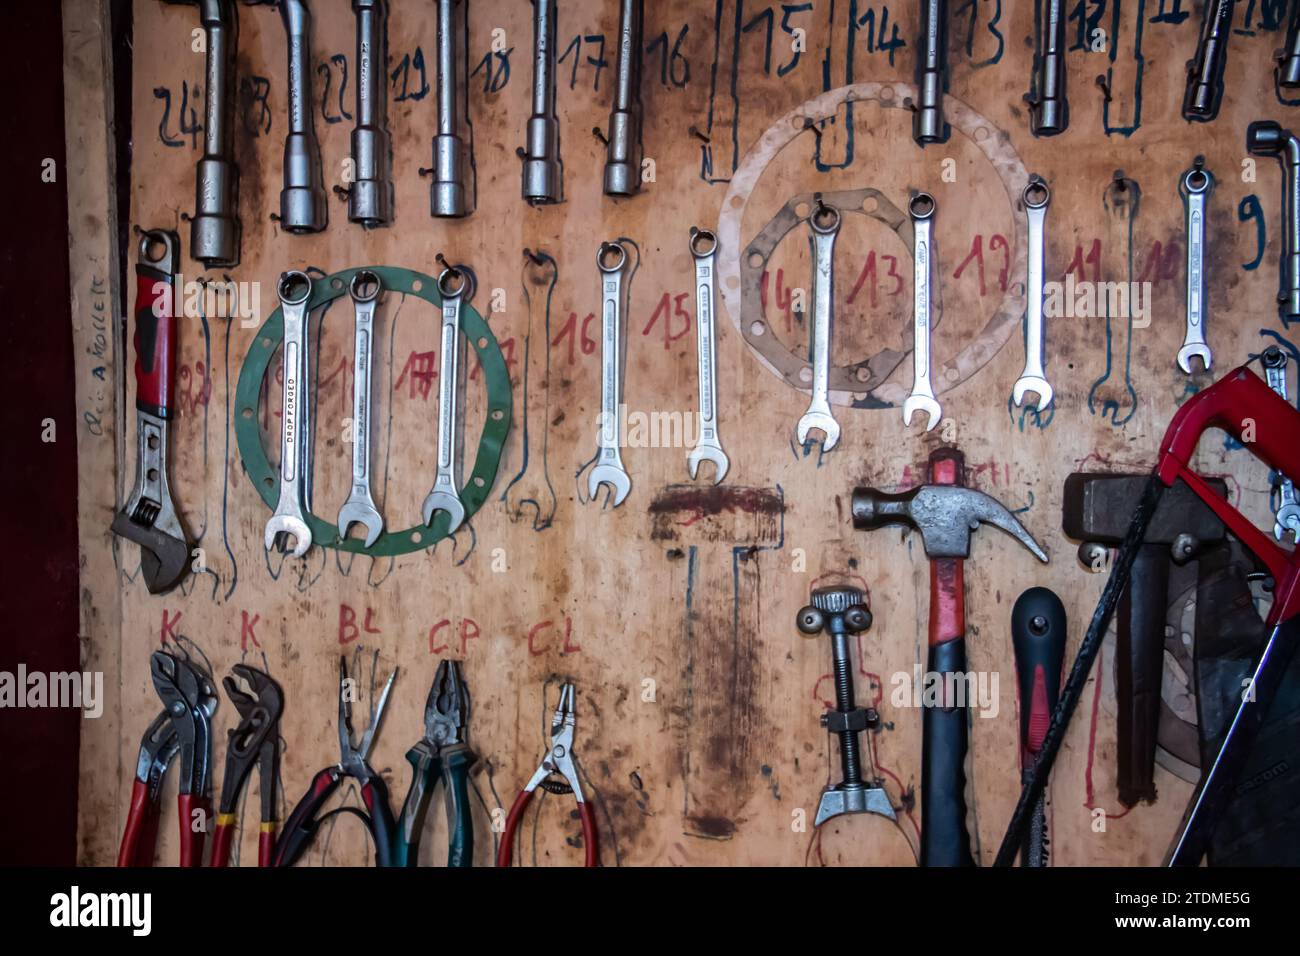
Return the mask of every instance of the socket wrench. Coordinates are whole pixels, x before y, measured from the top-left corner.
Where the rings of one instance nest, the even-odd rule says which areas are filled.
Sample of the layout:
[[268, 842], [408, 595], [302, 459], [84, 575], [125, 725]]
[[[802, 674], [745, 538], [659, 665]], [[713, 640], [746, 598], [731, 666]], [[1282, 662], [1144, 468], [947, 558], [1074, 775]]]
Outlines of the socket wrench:
[[556, 109], [556, 5], [554, 0], [534, 0], [534, 42], [532, 110], [526, 129], [526, 145], [521, 155], [523, 161], [522, 194], [526, 201], [534, 205], [558, 203], [563, 199], [563, 168], [560, 156], [559, 125]]
[[721, 446], [717, 423], [715, 323], [715, 258], [718, 242], [714, 232], [691, 227], [689, 248], [695, 262], [698, 389], [699, 403], [699, 437], [695, 447], [688, 457], [688, 470], [693, 481], [697, 476], [699, 465], [703, 460], [714, 464], [714, 485], [719, 484], [727, 473], [729, 461]]
[[825, 204], [818, 195], [815, 207], [808, 220], [811, 231], [810, 242], [814, 264], [813, 277], [813, 302], [814, 312], [810, 354], [812, 369], [812, 387], [809, 407], [797, 424], [796, 437], [800, 445], [806, 445], [811, 430], [818, 429], [823, 433], [822, 452], [831, 450], [839, 440], [840, 428], [832, 413], [829, 402], [829, 367], [832, 345], [833, 271], [834, 243], [841, 225], [841, 216], [837, 208]]
[[914, 234], [914, 316], [913, 331], [914, 381], [912, 390], [903, 405], [904, 426], [909, 426], [915, 413], [922, 410], [927, 416], [927, 431], [934, 430], [941, 418], [941, 408], [935, 397], [931, 380], [931, 323], [932, 223], [936, 208], [934, 198], [926, 193], [917, 193], [910, 201], [909, 208]]
[[384, 521], [374, 502], [371, 488], [370, 465], [372, 366], [375, 309], [382, 290], [381, 278], [369, 270], [361, 270], [354, 274], [349, 287], [355, 315], [352, 441], [352, 478], [350, 495], [338, 513], [337, 524], [340, 538], [346, 538], [352, 524], [360, 524], [366, 529], [365, 547], [370, 548], [384, 531]]
[[1213, 178], [1204, 167], [1200, 156], [1180, 179], [1180, 190], [1184, 200], [1186, 224], [1186, 326], [1184, 342], [1177, 355], [1177, 363], [1184, 373], [1191, 374], [1191, 358], [1200, 357], [1204, 371], [1211, 369], [1212, 353], [1205, 339], [1206, 293], [1204, 249], [1206, 201], [1213, 186]]
[[280, 226], [293, 235], [319, 232], [327, 228], [328, 216], [319, 145], [314, 128], [314, 103], [311, 90], [311, 52], [310, 45], [311, 13], [304, 0], [280, 0], [279, 9], [287, 37], [288, 55], [288, 131], [285, 142], [283, 164], [283, 186], [280, 196]]
[[1033, 93], [1026, 98], [1030, 105], [1031, 132], [1036, 136], [1049, 136], [1061, 133], [1068, 127], [1069, 118], [1066, 57], [1065, 18], [1062, 0], [1041, 0], [1041, 13], [1037, 28], [1037, 44]]
[[1277, 63], [1275, 70], [1275, 80], [1278, 88], [1292, 90], [1300, 87], [1300, 5], [1293, 4], [1283, 48], [1275, 52], [1274, 57]]
[[620, 241], [602, 242], [597, 255], [597, 265], [601, 274], [602, 296], [601, 410], [596, 463], [588, 475], [588, 497], [594, 501], [602, 483], [609, 485], [611, 490], [609, 500], [614, 507], [620, 506], [630, 492], [631, 482], [621, 458], [620, 435], [620, 413], [622, 405], [624, 362], [624, 343], [623, 272], [627, 259], [626, 250]]
[[433, 183], [431, 187], [431, 209], [433, 217], [460, 218], [469, 213], [469, 198], [466, 184], [467, 150], [459, 133], [460, 121], [459, 107], [461, 95], [460, 74], [458, 66], [456, 21], [453, 0], [437, 0], [437, 134], [433, 140]]
[[1223, 77], [1235, 0], [1205, 0], [1202, 28], [1194, 56], [1187, 64], [1188, 73], [1182, 110], [1183, 119], [1190, 121], [1209, 122], [1217, 116], [1223, 94]]
[[436, 511], [446, 511], [449, 517], [448, 534], [454, 533], [464, 521], [465, 510], [458, 493], [459, 475], [457, 444], [459, 428], [458, 400], [461, 350], [460, 315], [463, 302], [473, 296], [472, 278], [467, 271], [449, 265], [439, 274], [438, 283], [442, 306], [437, 468], [434, 483], [422, 506], [422, 516], [425, 525], [431, 525]]
[[948, 10], [947, 0], [922, 0], [920, 32], [916, 47], [915, 79], [918, 95], [913, 117], [913, 138], [918, 145], [947, 142], [951, 129], [944, 118], [943, 99], [948, 87], [947, 42], [947, 28]]
[[1041, 414], [1052, 401], [1053, 391], [1045, 376], [1045, 335], [1043, 313], [1043, 289], [1045, 216], [1050, 200], [1050, 192], [1044, 180], [1034, 177], [1027, 183], [1022, 195], [1028, 222], [1028, 262], [1026, 292], [1026, 356], [1024, 368], [1020, 377], [1014, 384], [1012, 398], [1016, 406], [1023, 406], [1026, 392], [1034, 392], [1038, 397], [1036, 409]]
[[308, 347], [308, 305], [312, 292], [312, 279], [304, 272], [290, 271], [282, 274], [277, 289], [281, 303], [284, 323], [280, 482], [278, 505], [265, 527], [264, 546], [269, 552], [279, 540], [283, 547], [286, 535], [296, 539], [291, 555], [301, 558], [312, 545], [312, 534], [305, 520], [310, 482], [310, 457], [308, 451], [311, 433], [310, 361]]
[[391, 178], [391, 139], [386, 122], [387, 104], [386, 31], [387, 13], [385, 0], [352, 0], [356, 19], [356, 117], [351, 143], [354, 180], [348, 190], [348, 213], [350, 221], [369, 227], [385, 225], [391, 221], [394, 201], [394, 188]]
[[638, 192], [641, 182], [642, 144], [642, 111], [640, 95], [643, 6], [641, 0], [621, 0], [619, 36], [613, 109], [610, 113], [607, 140], [607, 157], [604, 169], [604, 194], [611, 196], [631, 196]]
[[1276, 156], [1282, 165], [1284, 173], [1282, 196], [1283, 234], [1283, 250], [1279, 273], [1279, 314], [1285, 325], [1300, 319], [1300, 139], [1274, 121], [1256, 121], [1249, 125], [1247, 133], [1247, 148], [1252, 154]]

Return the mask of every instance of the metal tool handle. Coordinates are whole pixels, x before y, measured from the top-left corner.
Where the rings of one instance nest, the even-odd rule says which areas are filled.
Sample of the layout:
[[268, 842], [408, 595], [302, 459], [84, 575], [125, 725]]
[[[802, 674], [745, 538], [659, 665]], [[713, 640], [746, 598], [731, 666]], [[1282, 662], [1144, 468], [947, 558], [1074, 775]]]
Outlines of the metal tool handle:
[[353, 0], [356, 19], [356, 115], [351, 140], [354, 179], [348, 191], [349, 220], [369, 226], [383, 225], [391, 220], [393, 201], [393, 186], [390, 173], [391, 139], [387, 126], [386, 38], [387, 12], [385, 0]]
[[1062, 0], [1042, 0], [1038, 34], [1039, 49], [1036, 55], [1036, 71], [1034, 95], [1031, 102], [1031, 131], [1037, 136], [1051, 136], [1062, 132], [1068, 127], [1069, 117], [1066, 77], [1067, 73], [1066, 58], [1065, 19]]
[[562, 197], [562, 169], [559, 157], [559, 125], [556, 113], [556, 5], [554, 0], [534, 0], [534, 29], [532, 111], [526, 130], [526, 144], [523, 156], [523, 197], [532, 204], [558, 203]]
[[913, 136], [918, 145], [947, 141], [950, 131], [944, 116], [943, 99], [948, 86], [947, 67], [947, 31], [948, 9], [947, 0], [922, 0], [920, 31], [916, 51], [916, 63], [915, 76], [918, 98], [913, 117]]
[[204, 150], [196, 168], [196, 210], [191, 222], [191, 256], [209, 266], [232, 266], [238, 262], [240, 225], [236, 198], [238, 169], [234, 162], [234, 123], [235, 85], [238, 20], [234, 0], [209, 0], [199, 6], [207, 46], [205, 87]]
[[1185, 373], [1191, 373], [1190, 358], [1194, 355], [1200, 356], [1205, 370], [1210, 369], [1212, 357], [1205, 338], [1205, 221], [1206, 199], [1213, 185], [1212, 176], [1200, 165], [1199, 159], [1197, 164], [1185, 172], [1180, 181], [1185, 208], [1187, 250], [1186, 257], [1186, 317], [1185, 338], [1176, 360]]
[[[352, 432], [353, 443], [352, 466], [353, 493], [370, 498], [370, 449], [369, 440], [371, 429], [370, 413], [372, 384], [371, 379], [373, 334], [375, 310], [381, 289], [378, 277], [372, 273], [360, 273], [353, 280], [352, 293], [355, 314], [353, 411]], [[367, 288], [358, 289], [358, 280], [363, 276], [368, 277], [363, 281], [373, 283], [373, 291]]]
[[813, 370], [812, 393], [814, 403], [829, 405], [829, 368], [832, 351], [833, 268], [834, 246], [841, 222], [839, 212], [835, 211], [833, 225], [821, 228], [816, 221], [817, 211], [811, 219], [814, 263], [813, 284], [813, 313], [812, 346]]
[[290, 272], [281, 277], [280, 288], [284, 323], [281, 443], [281, 499], [305, 501], [305, 484], [302, 477], [304, 469], [307, 439], [309, 430], [311, 397], [308, 393], [309, 368], [307, 306], [311, 293], [311, 280], [305, 273]]
[[933, 199], [923, 192], [915, 197], [910, 205], [914, 235], [914, 320], [913, 325], [914, 393], [934, 398], [931, 378], [930, 336], [931, 330], [931, 238], [933, 217], [935, 209]]
[[[469, 290], [469, 275], [457, 269], [447, 269], [438, 279], [442, 299], [439, 425], [437, 471], [433, 489], [456, 493], [457, 464], [456, 447], [458, 412], [460, 333], [460, 316], [463, 299]], [[461, 285], [454, 290], [443, 280], [454, 275], [461, 277]]]
[[690, 248], [695, 262], [698, 388], [701, 441], [717, 441], [716, 385], [715, 381], [716, 359], [714, 340], [714, 313], [715, 277], [714, 266], [717, 242], [712, 232], [705, 232], [692, 228]]
[[[1029, 202], [1028, 191], [1035, 183], [1031, 183], [1026, 189], [1026, 212], [1028, 229], [1027, 252], [1027, 298], [1026, 359], [1025, 374], [1045, 378], [1044, 365], [1044, 331], [1043, 308], [1045, 227], [1045, 218], [1050, 199], [1050, 192], [1039, 202]], [[1046, 185], [1040, 184], [1045, 193]]]
[[[623, 268], [626, 262], [626, 252], [621, 244], [616, 241], [602, 244], [598, 253], [597, 261], [601, 274], [602, 292], [601, 420], [600, 427], [598, 464], [618, 464], [621, 469], [621, 455], [619, 441], [619, 414], [623, 391], [623, 354], [624, 320], [622, 303], [623, 295]], [[607, 254], [614, 257], [610, 260], [606, 259]]]
[[175, 290], [175, 271], [180, 255], [179, 240], [175, 233], [166, 231], [149, 231], [139, 241], [139, 257], [136, 268], [137, 288], [133, 344], [135, 352], [136, 409], [165, 420], [171, 418], [178, 332], [174, 312]]
[[1210, 121], [1217, 115], [1223, 92], [1223, 77], [1235, 0], [1205, 0], [1202, 27], [1194, 57], [1188, 64], [1188, 74], [1182, 110], [1184, 119], [1191, 121]]
[[606, 195], [627, 196], [638, 192], [641, 182], [641, 109], [639, 96], [643, 13], [641, 0], [621, 0], [618, 50], [613, 104], [609, 119], [607, 154], [604, 172], [604, 191]]

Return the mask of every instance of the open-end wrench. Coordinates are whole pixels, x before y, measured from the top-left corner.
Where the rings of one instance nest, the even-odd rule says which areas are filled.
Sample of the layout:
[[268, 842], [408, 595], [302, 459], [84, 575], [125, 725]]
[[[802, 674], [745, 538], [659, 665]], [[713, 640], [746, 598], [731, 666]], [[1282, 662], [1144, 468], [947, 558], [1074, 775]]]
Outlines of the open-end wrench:
[[1205, 259], [1204, 255], [1206, 199], [1213, 185], [1213, 178], [1203, 167], [1200, 156], [1193, 165], [1180, 179], [1180, 191], [1183, 195], [1186, 217], [1186, 328], [1184, 342], [1177, 355], [1177, 363], [1184, 373], [1191, 374], [1191, 358], [1201, 358], [1204, 372], [1211, 368], [1212, 353], [1205, 339]]
[[1015, 406], [1022, 406], [1027, 391], [1038, 395], [1036, 410], [1041, 413], [1052, 401], [1053, 391], [1045, 376], [1044, 361], [1043, 284], [1044, 256], [1044, 227], [1047, 208], [1050, 202], [1050, 192], [1045, 181], [1035, 177], [1026, 184], [1022, 197], [1028, 220], [1028, 248], [1026, 334], [1026, 361], [1021, 375], [1014, 385], [1012, 398]]
[[364, 269], [353, 276], [349, 289], [355, 312], [354, 377], [354, 394], [352, 427], [353, 453], [351, 493], [340, 509], [337, 521], [340, 538], [346, 538], [352, 524], [359, 523], [366, 529], [365, 546], [369, 549], [384, 531], [384, 521], [373, 500], [370, 473], [371, 397], [372, 351], [375, 307], [382, 290], [381, 280], [375, 273]]
[[1038, 24], [1037, 48], [1035, 56], [1034, 90], [1026, 98], [1030, 104], [1031, 132], [1037, 136], [1049, 136], [1061, 133], [1068, 127], [1069, 113], [1067, 93], [1066, 42], [1066, 17], [1062, 0], [1040, 0], [1041, 12]]
[[391, 140], [387, 125], [386, 41], [387, 15], [385, 0], [353, 0], [356, 22], [356, 117], [351, 139], [354, 180], [348, 191], [348, 220], [370, 227], [388, 224], [392, 216], [394, 188], [390, 174]]
[[143, 580], [150, 594], [164, 593], [176, 585], [189, 570], [190, 543], [172, 500], [169, 482], [169, 426], [175, 412], [173, 405], [175, 362], [178, 337], [174, 311], [176, 275], [180, 258], [180, 241], [174, 231], [147, 231], [139, 238], [134, 343], [135, 353], [137, 444], [136, 479], [131, 495], [110, 526], [115, 534], [139, 544]]
[[310, 362], [308, 350], [308, 304], [312, 291], [312, 279], [304, 272], [290, 271], [281, 275], [277, 288], [282, 307], [284, 325], [280, 481], [278, 504], [265, 529], [264, 544], [268, 551], [275, 547], [278, 535], [290, 535], [296, 540], [291, 555], [301, 558], [312, 545], [312, 535], [304, 516], [309, 478], [305, 476], [309, 468], [306, 447], [310, 434]]
[[534, 0], [534, 56], [532, 98], [532, 111], [526, 130], [526, 145], [521, 155], [523, 161], [522, 188], [523, 198], [531, 204], [540, 205], [561, 202], [563, 193], [563, 171], [559, 147], [559, 122], [556, 113], [556, 0]]
[[912, 390], [903, 405], [904, 426], [909, 426], [915, 413], [922, 410], [927, 416], [927, 432], [936, 427], [941, 418], [941, 408], [935, 397], [931, 380], [930, 343], [931, 333], [930, 310], [931, 300], [932, 246], [931, 242], [932, 222], [936, 207], [933, 197], [923, 192], [915, 195], [908, 204], [914, 232], [914, 340], [913, 345], [914, 367], [914, 381]]
[[810, 353], [812, 368], [812, 387], [809, 407], [797, 424], [796, 437], [801, 445], [806, 445], [811, 429], [819, 429], [823, 433], [822, 450], [829, 451], [837, 444], [841, 430], [830, 409], [828, 382], [832, 340], [833, 268], [834, 245], [841, 223], [839, 210], [822, 202], [818, 195], [815, 207], [808, 220], [811, 231], [810, 244], [814, 261], [813, 278], [813, 323]]
[[460, 317], [462, 302], [472, 297], [473, 287], [470, 272], [448, 265], [439, 275], [438, 286], [442, 307], [437, 469], [433, 486], [423, 503], [422, 514], [425, 525], [431, 525], [436, 512], [445, 511], [449, 516], [448, 534], [454, 533], [464, 520], [465, 510], [458, 493], [458, 460], [456, 449], [459, 420], [457, 402], [459, 386], [461, 338], [460, 333]]
[[437, 0], [437, 133], [433, 141], [433, 182], [431, 188], [431, 212], [436, 217], [465, 217], [469, 213], [468, 192], [466, 186], [467, 150], [459, 132], [459, 104], [461, 88], [457, 54], [459, 40], [452, 0]]
[[642, 121], [640, 95], [641, 38], [643, 17], [642, 0], [620, 0], [619, 45], [617, 59], [613, 106], [610, 113], [607, 140], [607, 157], [604, 169], [604, 194], [612, 196], [631, 196], [637, 192], [641, 184], [641, 143]]
[[915, 75], [918, 97], [913, 116], [913, 138], [918, 145], [947, 142], [951, 129], [944, 116], [943, 99], [948, 87], [947, 36], [948, 0], [921, 0], [920, 33], [917, 42]]
[[1223, 93], [1223, 79], [1233, 15], [1234, 0], [1205, 0], [1202, 27], [1194, 57], [1186, 63], [1188, 72], [1182, 111], [1184, 119], [1190, 121], [1209, 122], [1217, 116]]
[[729, 460], [722, 448], [717, 426], [715, 324], [715, 258], [718, 242], [714, 232], [691, 227], [689, 247], [694, 258], [696, 271], [698, 384], [699, 404], [699, 440], [687, 459], [691, 479], [696, 479], [700, 461], [711, 461], [715, 467], [714, 484], [720, 484], [728, 470]]
[[[1283, 541], [1287, 532], [1291, 533], [1295, 542], [1300, 543], [1300, 504], [1293, 481], [1278, 470], [1279, 488], [1279, 506], [1275, 515], [1274, 536], [1279, 541]], [[1267, 383], [1271, 389], [1283, 399], [1288, 399], [1286, 371], [1288, 357], [1278, 346], [1270, 346], [1263, 354], [1262, 359]]]
[[625, 500], [630, 490], [631, 482], [621, 459], [620, 438], [620, 416], [623, 380], [623, 271], [627, 258], [626, 250], [620, 240], [602, 242], [597, 255], [597, 263], [602, 283], [602, 327], [601, 406], [597, 460], [588, 476], [588, 497], [594, 500], [602, 483], [611, 487], [610, 501], [615, 508]]
[[280, 224], [287, 232], [298, 234], [321, 232], [327, 227], [328, 213], [323, 182], [320, 146], [314, 130], [314, 103], [311, 91], [311, 52], [310, 43], [311, 13], [304, 0], [280, 0], [279, 7], [287, 38], [288, 54], [288, 125], [283, 158], [283, 186], [280, 196]]

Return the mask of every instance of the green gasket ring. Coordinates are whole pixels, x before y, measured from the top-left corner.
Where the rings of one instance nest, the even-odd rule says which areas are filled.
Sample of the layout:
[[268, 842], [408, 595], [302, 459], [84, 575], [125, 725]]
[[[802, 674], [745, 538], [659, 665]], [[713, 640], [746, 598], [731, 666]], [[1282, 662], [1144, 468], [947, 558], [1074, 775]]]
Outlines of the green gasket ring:
[[[465, 302], [461, 312], [461, 331], [477, 354], [486, 387], [488, 404], [474, 467], [460, 494], [467, 521], [479, 510], [492, 488], [511, 423], [512, 391], [507, 366], [493, 332], [477, 310]], [[244, 470], [269, 509], [274, 510], [279, 496], [279, 470], [271, 465], [262, 444], [256, 411], [265, 377], [283, 337], [283, 309], [277, 308], [261, 326], [244, 360], [238, 380], [235, 405], [235, 432]], [[315, 544], [342, 551], [378, 557], [395, 556], [427, 548], [448, 536], [449, 514], [439, 511], [430, 527], [419, 524], [401, 531], [385, 531], [369, 550], [359, 538], [340, 538], [337, 525], [308, 512], [305, 517]], [[344, 270], [314, 281], [308, 306], [309, 312], [347, 295], [351, 278], [359, 271], [370, 271], [379, 276], [385, 291], [418, 297], [442, 309], [436, 279], [415, 271], [398, 267], [372, 266]]]

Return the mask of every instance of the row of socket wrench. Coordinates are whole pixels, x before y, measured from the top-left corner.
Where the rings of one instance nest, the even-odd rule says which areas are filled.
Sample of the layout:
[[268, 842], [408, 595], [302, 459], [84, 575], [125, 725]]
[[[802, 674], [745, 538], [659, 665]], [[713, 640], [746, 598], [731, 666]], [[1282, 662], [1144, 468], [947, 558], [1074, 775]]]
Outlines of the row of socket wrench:
[[[305, 516], [312, 511], [312, 395], [308, 311], [313, 285], [310, 276], [300, 271], [287, 271], [281, 275], [277, 287], [284, 321], [280, 480], [278, 503], [265, 528], [264, 545], [268, 551], [277, 546], [297, 557], [304, 556], [314, 541]], [[458, 492], [459, 476], [458, 452], [459, 422], [457, 404], [463, 343], [460, 333], [461, 308], [473, 296], [473, 277], [469, 270], [448, 265], [436, 279], [441, 299], [439, 395], [436, 475], [420, 512], [427, 527], [439, 511], [449, 514], [448, 533], [454, 533], [467, 514]], [[384, 290], [379, 276], [367, 269], [355, 272], [348, 287], [355, 314], [351, 492], [337, 514], [338, 537], [346, 538], [353, 524], [365, 529], [364, 547], [371, 548], [384, 532], [384, 519], [375, 504], [371, 487], [371, 397], [375, 312]]]

